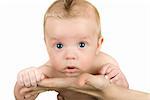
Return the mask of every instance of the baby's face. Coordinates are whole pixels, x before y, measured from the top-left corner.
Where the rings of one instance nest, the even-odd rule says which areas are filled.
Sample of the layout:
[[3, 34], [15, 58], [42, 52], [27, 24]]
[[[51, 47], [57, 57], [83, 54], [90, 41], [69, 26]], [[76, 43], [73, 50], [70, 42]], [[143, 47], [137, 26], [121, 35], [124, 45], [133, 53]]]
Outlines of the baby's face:
[[96, 52], [97, 52], [101, 44], [99, 44], [98, 39], [98, 33], [97, 26], [96, 22], [91, 19], [76, 18], [70, 19], [60, 19], [48, 18], [45, 25], [45, 34], [46, 44], [51, 63], [54, 69], [63, 74], [67, 76], [75, 76], [81, 73], [86, 72], [91, 72], [93, 69], [93, 63], [96, 56]]

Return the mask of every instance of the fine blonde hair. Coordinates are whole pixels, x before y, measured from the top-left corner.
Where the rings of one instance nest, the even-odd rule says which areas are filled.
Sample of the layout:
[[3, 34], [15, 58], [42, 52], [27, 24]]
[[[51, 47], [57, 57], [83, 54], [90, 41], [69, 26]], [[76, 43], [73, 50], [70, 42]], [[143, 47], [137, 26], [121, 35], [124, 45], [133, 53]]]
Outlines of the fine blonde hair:
[[101, 36], [100, 27], [100, 17], [98, 11], [95, 6], [92, 5], [92, 4], [85, 0], [56, 0], [47, 10], [44, 16], [44, 35], [45, 33], [45, 25], [47, 18], [51, 17], [61, 19], [73, 18], [80, 17], [88, 18], [92, 16], [94, 16], [94, 18], [98, 26], [99, 30], [99, 37]]

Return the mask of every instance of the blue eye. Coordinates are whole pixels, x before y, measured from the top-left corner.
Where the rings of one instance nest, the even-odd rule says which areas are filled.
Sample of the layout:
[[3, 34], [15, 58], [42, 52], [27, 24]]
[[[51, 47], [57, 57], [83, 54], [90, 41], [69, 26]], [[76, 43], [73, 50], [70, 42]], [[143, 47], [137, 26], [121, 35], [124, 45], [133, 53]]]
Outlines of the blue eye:
[[56, 47], [59, 49], [63, 48], [63, 44], [62, 43], [58, 43], [57, 45], [56, 43]]
[[86, 44], [84, 42], [80, 42], [79, 44], [80, 48], [84, 48]]

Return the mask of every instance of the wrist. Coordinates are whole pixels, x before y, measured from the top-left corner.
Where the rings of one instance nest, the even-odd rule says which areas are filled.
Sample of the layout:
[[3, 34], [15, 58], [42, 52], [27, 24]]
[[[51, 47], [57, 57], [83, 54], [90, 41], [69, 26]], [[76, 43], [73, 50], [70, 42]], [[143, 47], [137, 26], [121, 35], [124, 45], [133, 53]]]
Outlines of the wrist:
[[109, 84], [108, 85], [105, 89], [102, 90], [102, 96], [104, 99], [105, 100], [119, 100], [117, 99], [118, 93], [118, 87], [111, 83]]

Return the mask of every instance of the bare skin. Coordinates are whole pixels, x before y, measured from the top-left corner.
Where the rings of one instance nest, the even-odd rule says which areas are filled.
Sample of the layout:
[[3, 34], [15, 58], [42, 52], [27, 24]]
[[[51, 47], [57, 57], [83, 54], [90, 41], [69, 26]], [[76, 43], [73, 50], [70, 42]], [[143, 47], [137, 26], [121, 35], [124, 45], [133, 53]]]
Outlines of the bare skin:
[[[35, 99], [39, 92], [40, 93], [44, 91], [52, 90], [56, 90], [63, 89], [63, 88], [78, 92], [90, 95], [99, 99], [106, 100], [150, 100], [150, 94], [138, 91], [128, 89], [120, 87], [120, 86], [115, 85], [112, 83], [102, 75], [93, 75], [87, 73], [80, 75], [81, 76], [70, 78], [72, 77], [65, 78], [61, 78], [45, 79], [38, 83], [38, 87], [36, 88], [30, 87], [32, 88], [25, 88], [27, 87], [22, 88], [16, 83], [15, 89], [14, 93], [16, 97], [16, 100], [35, 100]], [[32, 96], [30, 98], [26, 99], [22, 98], [24, 97], [22, 96], [26, 94], [32, 94]], [[22, 92], [17, 92], [20, 91]]]

